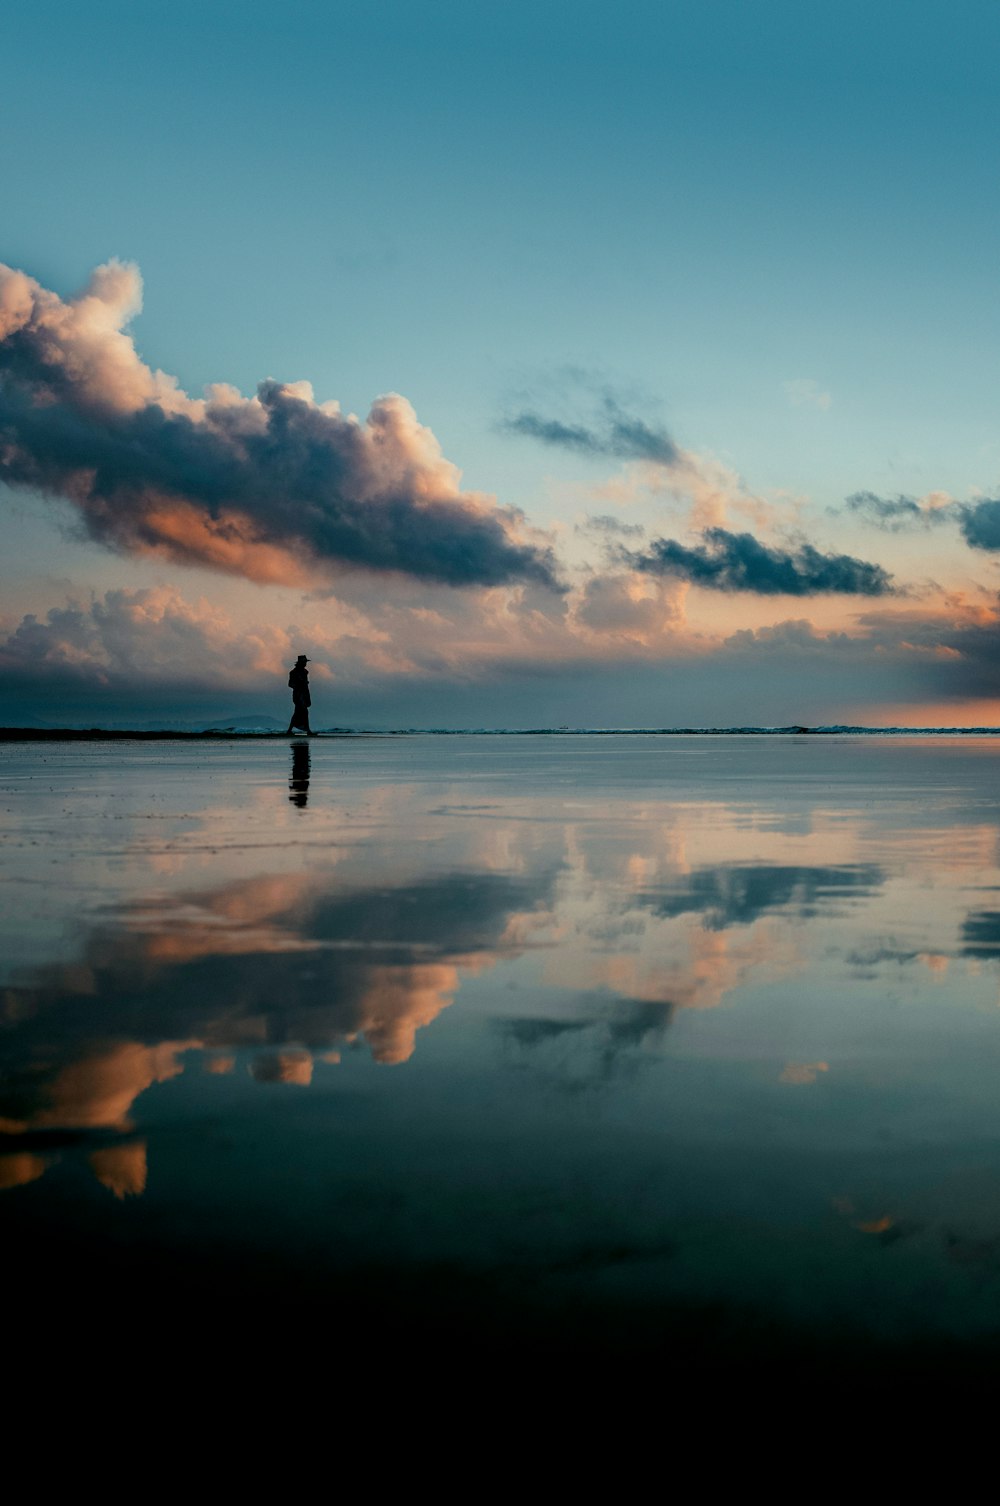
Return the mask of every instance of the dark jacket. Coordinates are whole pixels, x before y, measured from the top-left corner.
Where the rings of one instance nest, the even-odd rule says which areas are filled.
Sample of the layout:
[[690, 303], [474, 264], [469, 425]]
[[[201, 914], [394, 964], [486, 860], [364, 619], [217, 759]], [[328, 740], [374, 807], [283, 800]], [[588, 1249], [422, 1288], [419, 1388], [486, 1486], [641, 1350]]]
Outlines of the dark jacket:
[[311, 699], [308, 684], [308, 670], [303, 666], [296, 666], [289, 672], [288, 684], [293, 693], [293, 703], [307, 707], [311, 705]]

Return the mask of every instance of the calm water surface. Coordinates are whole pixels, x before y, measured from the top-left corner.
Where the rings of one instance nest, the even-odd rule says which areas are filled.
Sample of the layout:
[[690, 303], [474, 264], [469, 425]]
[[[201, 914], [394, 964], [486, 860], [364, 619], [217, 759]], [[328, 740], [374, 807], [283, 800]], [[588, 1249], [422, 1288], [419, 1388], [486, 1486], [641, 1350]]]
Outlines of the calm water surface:
[[0, 747], [0, 986], [0, 1223], [24, 1301], [76, 1310], [126, 1283], [136, 1302], [169, 1286], [180, 1307], [224, 1288], [248, 1312], [308, 1305], [346, 1328], [356, 1309], [396, 1333], [430, 1320], [465, 1335], [686, 1346], [696, 1355], [776, 1343], [905, 1345], [993, 1341], [1000, 1333], [1000, 749], [991, 740], [766, 738], [412, 739]]

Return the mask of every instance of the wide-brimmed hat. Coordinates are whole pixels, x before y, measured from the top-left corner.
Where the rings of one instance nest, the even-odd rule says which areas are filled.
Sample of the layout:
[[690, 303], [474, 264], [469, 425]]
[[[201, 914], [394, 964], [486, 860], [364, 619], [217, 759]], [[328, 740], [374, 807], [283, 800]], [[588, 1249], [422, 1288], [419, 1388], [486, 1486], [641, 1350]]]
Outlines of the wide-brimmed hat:
[[311, 662], [305, 654], [300, 654], [297, 658], [297, 662], [304, 663]]

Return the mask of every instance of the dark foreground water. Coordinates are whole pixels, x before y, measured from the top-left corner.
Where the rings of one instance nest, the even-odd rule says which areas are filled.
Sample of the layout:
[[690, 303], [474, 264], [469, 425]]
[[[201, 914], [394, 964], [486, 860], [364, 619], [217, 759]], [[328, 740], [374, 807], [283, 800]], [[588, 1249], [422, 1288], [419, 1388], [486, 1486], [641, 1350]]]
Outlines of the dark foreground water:
[[640, 1352], [682, 1368], [774, 1364], [824, 1370], [991, 1362], [1000, 1340], [1000, 750], [988, 739], [632, 737], [181, 744], [1, 747], [0, 1216], [8, 1309], [30, 1313], [36, 1344], [134, 1331], [133, 1369], [173, 1330], [238, 1333], [250, 1346], [335, 1344], [340, 1356], [452, 1350], [474, 1363], [485, 1356], [580, 1363]]

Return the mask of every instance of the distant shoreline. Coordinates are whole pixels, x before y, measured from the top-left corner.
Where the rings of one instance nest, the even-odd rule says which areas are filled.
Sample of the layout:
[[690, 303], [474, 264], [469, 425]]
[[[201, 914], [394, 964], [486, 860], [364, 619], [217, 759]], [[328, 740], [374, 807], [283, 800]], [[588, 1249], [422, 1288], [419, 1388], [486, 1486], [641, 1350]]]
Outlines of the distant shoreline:
[[[792, 725], [780, 727], [580, 728], [530, 728], [524, 729], [482, 728], [461, 729], [427, 728], [373, 729], [334, 728], [317, 731], [313, 739], [427, 736], [458, 737], [488, 736], [499, 737], [551, 736], [555, 737], [692, 736], [898, 736], [1000, 736], [1000, 726], [966, 727], [883, 727], [836, 725], [812, 727]], [[171, 741], [207, 742], [288, 741], [306, 735], [272, 730], [242, 731], [231, 728], [212, 728], [201, 731], [130, 729], [0, 727], [0, 743], [44, 742]]]
[[[93, 742], [116, 741], [234, 741], [271, 740], [286, 741], [306, 737], [304, 733], [287, 734], [283, 732], [267, 731], [240, 732], [235, 730], [213, 729], [203, 731], [98, 729], [0, 727], [0, 742]], [[324, 738], [370, 736], [375, 734], [337, 730], [331, 730], [313, 734], [313, 740], [320, 735]]]

